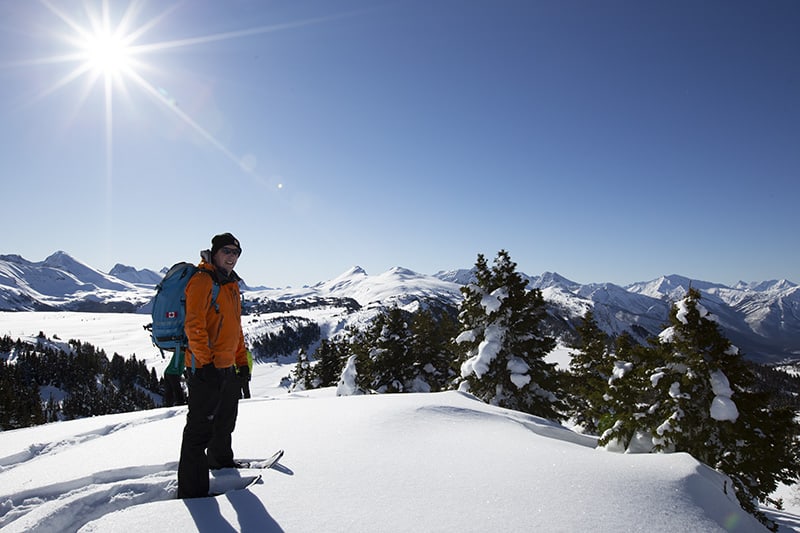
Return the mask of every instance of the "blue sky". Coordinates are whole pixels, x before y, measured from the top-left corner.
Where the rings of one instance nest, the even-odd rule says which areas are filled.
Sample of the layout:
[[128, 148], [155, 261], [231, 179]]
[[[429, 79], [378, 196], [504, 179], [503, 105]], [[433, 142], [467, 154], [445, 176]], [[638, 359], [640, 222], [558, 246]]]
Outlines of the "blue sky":
[[[101, 0], [26, 2], [0, 0], [0, 170], [5, 225], [0, 250], [38, 262], [57, 249], [106, 272], [117, 262], [156, 270], [180, 260], [195, 260], [216, 232], [233, 231], [245, 249], [237, 269], [248, 283], [275, 286], [314, 284], [358, 265], [374, 275], [399, 265], [423, 273], [473, 266], [479, 252], [491, 260], [501, 248], [509, 251], [519, 270], [532, 275], [553, 270], [575, 281], [626, 284], [673, 273], [723, 283], [786, 278], [800, 283], [797, 209], [800, 169], [800, 2], [654, 1], [273, 0], [109, 2], [105, 18]], [[76, 54], [104, 22], [132, 38], [125, 59], [81, 70], [89, 56]]]

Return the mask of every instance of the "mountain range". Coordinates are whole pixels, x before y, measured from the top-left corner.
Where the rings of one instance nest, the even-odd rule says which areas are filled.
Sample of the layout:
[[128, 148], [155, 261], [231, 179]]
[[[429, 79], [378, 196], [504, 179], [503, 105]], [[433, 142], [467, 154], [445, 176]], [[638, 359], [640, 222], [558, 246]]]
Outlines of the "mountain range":
[[[580, 318], [591, 308], [600, 327], [612, 336], [626, 331], [642, 342], [664, 329], [672, 303], [683, 297], [691, 286], [701, 292], [703, 305], [712, 313], [724, 333], [749, 358], [763, 363], [800, 359], [800, 287], [787, 279], [739, 284], [732, 287], [675, 275], [664, 276], [650, 281], [634, 283], [624, 287], [609, 283], [579, 284], [550, 271], [538, 276], [520, 273], [531, 288], [539, 288], [549, 306], [550, 327], [554, 333], [568, 339]], [[368, 275], [361, 267], [354, 267], [333, 279], [300, 288], [269, 289], [244, 287], [245, 313], [258, 314], [279, 311], [284, 314], [304, 310], [303, 317], [326, 323], [322, 334], [331, 335], [342, 330], [345, 324], [362, 323], [383, 308], [395, 305], [411, 311], [423, 306], [457, 306], [461, 299], [460, 288], [473, 279], [470, 269], [443, 271], [428, 276], [398, 266], [378, 275]], [[118, 264], [106, 274], [73, 258], [65, 252], [59, 251], [40, 262], [31, 262], [18, 255], [0, 255], [0, 311], [18, 311], [149, 312], [149, 303], [165, 269], [160, 272]]]

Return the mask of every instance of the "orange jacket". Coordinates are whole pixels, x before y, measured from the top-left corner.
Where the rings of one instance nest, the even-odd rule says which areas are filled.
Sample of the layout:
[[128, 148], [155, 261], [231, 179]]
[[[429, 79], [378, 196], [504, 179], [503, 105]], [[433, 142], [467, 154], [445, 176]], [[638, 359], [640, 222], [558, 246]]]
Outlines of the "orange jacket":
[[185, 288], [186, 302], [185, 333], [188, 339], [189, 348], [186, 353], [185, 363], [188, 368], [199, 368], [212, 362], [216, 368], [225, 368], [233, 365], [244, 366], [248, 364], [241, 322], [241, 302], [238, 281], [228, 281], [221, 283], [216, 301], [218, 309], [211, 305], [213, 283], [217, 276], [214, 266], [204, 260], [198, 265], [201, 270], [208, 271], [210, 275], [200, 272], [196, 273], [190, 280]]

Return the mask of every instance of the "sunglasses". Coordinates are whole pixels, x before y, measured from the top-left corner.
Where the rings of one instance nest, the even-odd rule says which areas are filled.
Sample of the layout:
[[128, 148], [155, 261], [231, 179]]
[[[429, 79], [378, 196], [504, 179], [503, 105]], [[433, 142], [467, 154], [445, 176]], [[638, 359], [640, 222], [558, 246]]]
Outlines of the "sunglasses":
[[237, 248], [232, 248], [224, 247], [219, 250], [221, 251], [226, 255], [232, 255], [232, 254], [238, 257], [241, 253], [241, 250]]

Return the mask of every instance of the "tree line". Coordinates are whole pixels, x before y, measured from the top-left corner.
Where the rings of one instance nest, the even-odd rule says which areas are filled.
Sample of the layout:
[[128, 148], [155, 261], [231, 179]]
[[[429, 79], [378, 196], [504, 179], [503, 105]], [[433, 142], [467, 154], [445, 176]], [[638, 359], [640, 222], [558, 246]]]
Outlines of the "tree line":
[[425, 392], [452, 389], [465, 391], [488, 403], [558, 421], [572, 419], [585, 433], [597, 435], [599, 444], [611, 451], [644, 453], [685, 452], [728, 476], [723, 490], [735, 494], [742, 507], [774, 531], [778, 527], [757, 508], [782, 483], [790, 484], [800, 479], [800, 426], [795, 420], [800, 389], [798, 377], [747, 361], [723, 335], [714, 318], [702, 305], [700, 291], [690, 288], [684, 299], [674, 303], [664, 331], [641, 346], [627, 333], [610, 339], [598, 326], [590, 311], [579, 324], [568, 370], [546, 361], [557, 340], [547, 333], [547, 307], [539, 289], [528, 289], [507, 251], [500, 250], [492, 266], [479, 254], [474, 270], [475, 281], [462, 288], [463, 300], [454, 314], [426, 309], [411, 313], [398, 308], [383, 310], [365, 330], [350, 329], [340, 340], [322, 340], [312, 359], [302, 352], [293, 373], [296, 389], [336, 386], [338, 394]]
[[[104, 351], [80, 340], [69, 340], [66, 349], [57, 348], [40, 332], [36, 345], [6, 336], [0, 338], [0, 430], [16, 429], [50, 422], [155, 408], [153, 394], [160, 394], [164, 389], [154, 370], [149, 368], [134, 355], [126, 359], [116, 353], [109, 359]], [[41, 390], [55, 391], [43, 399]]]

